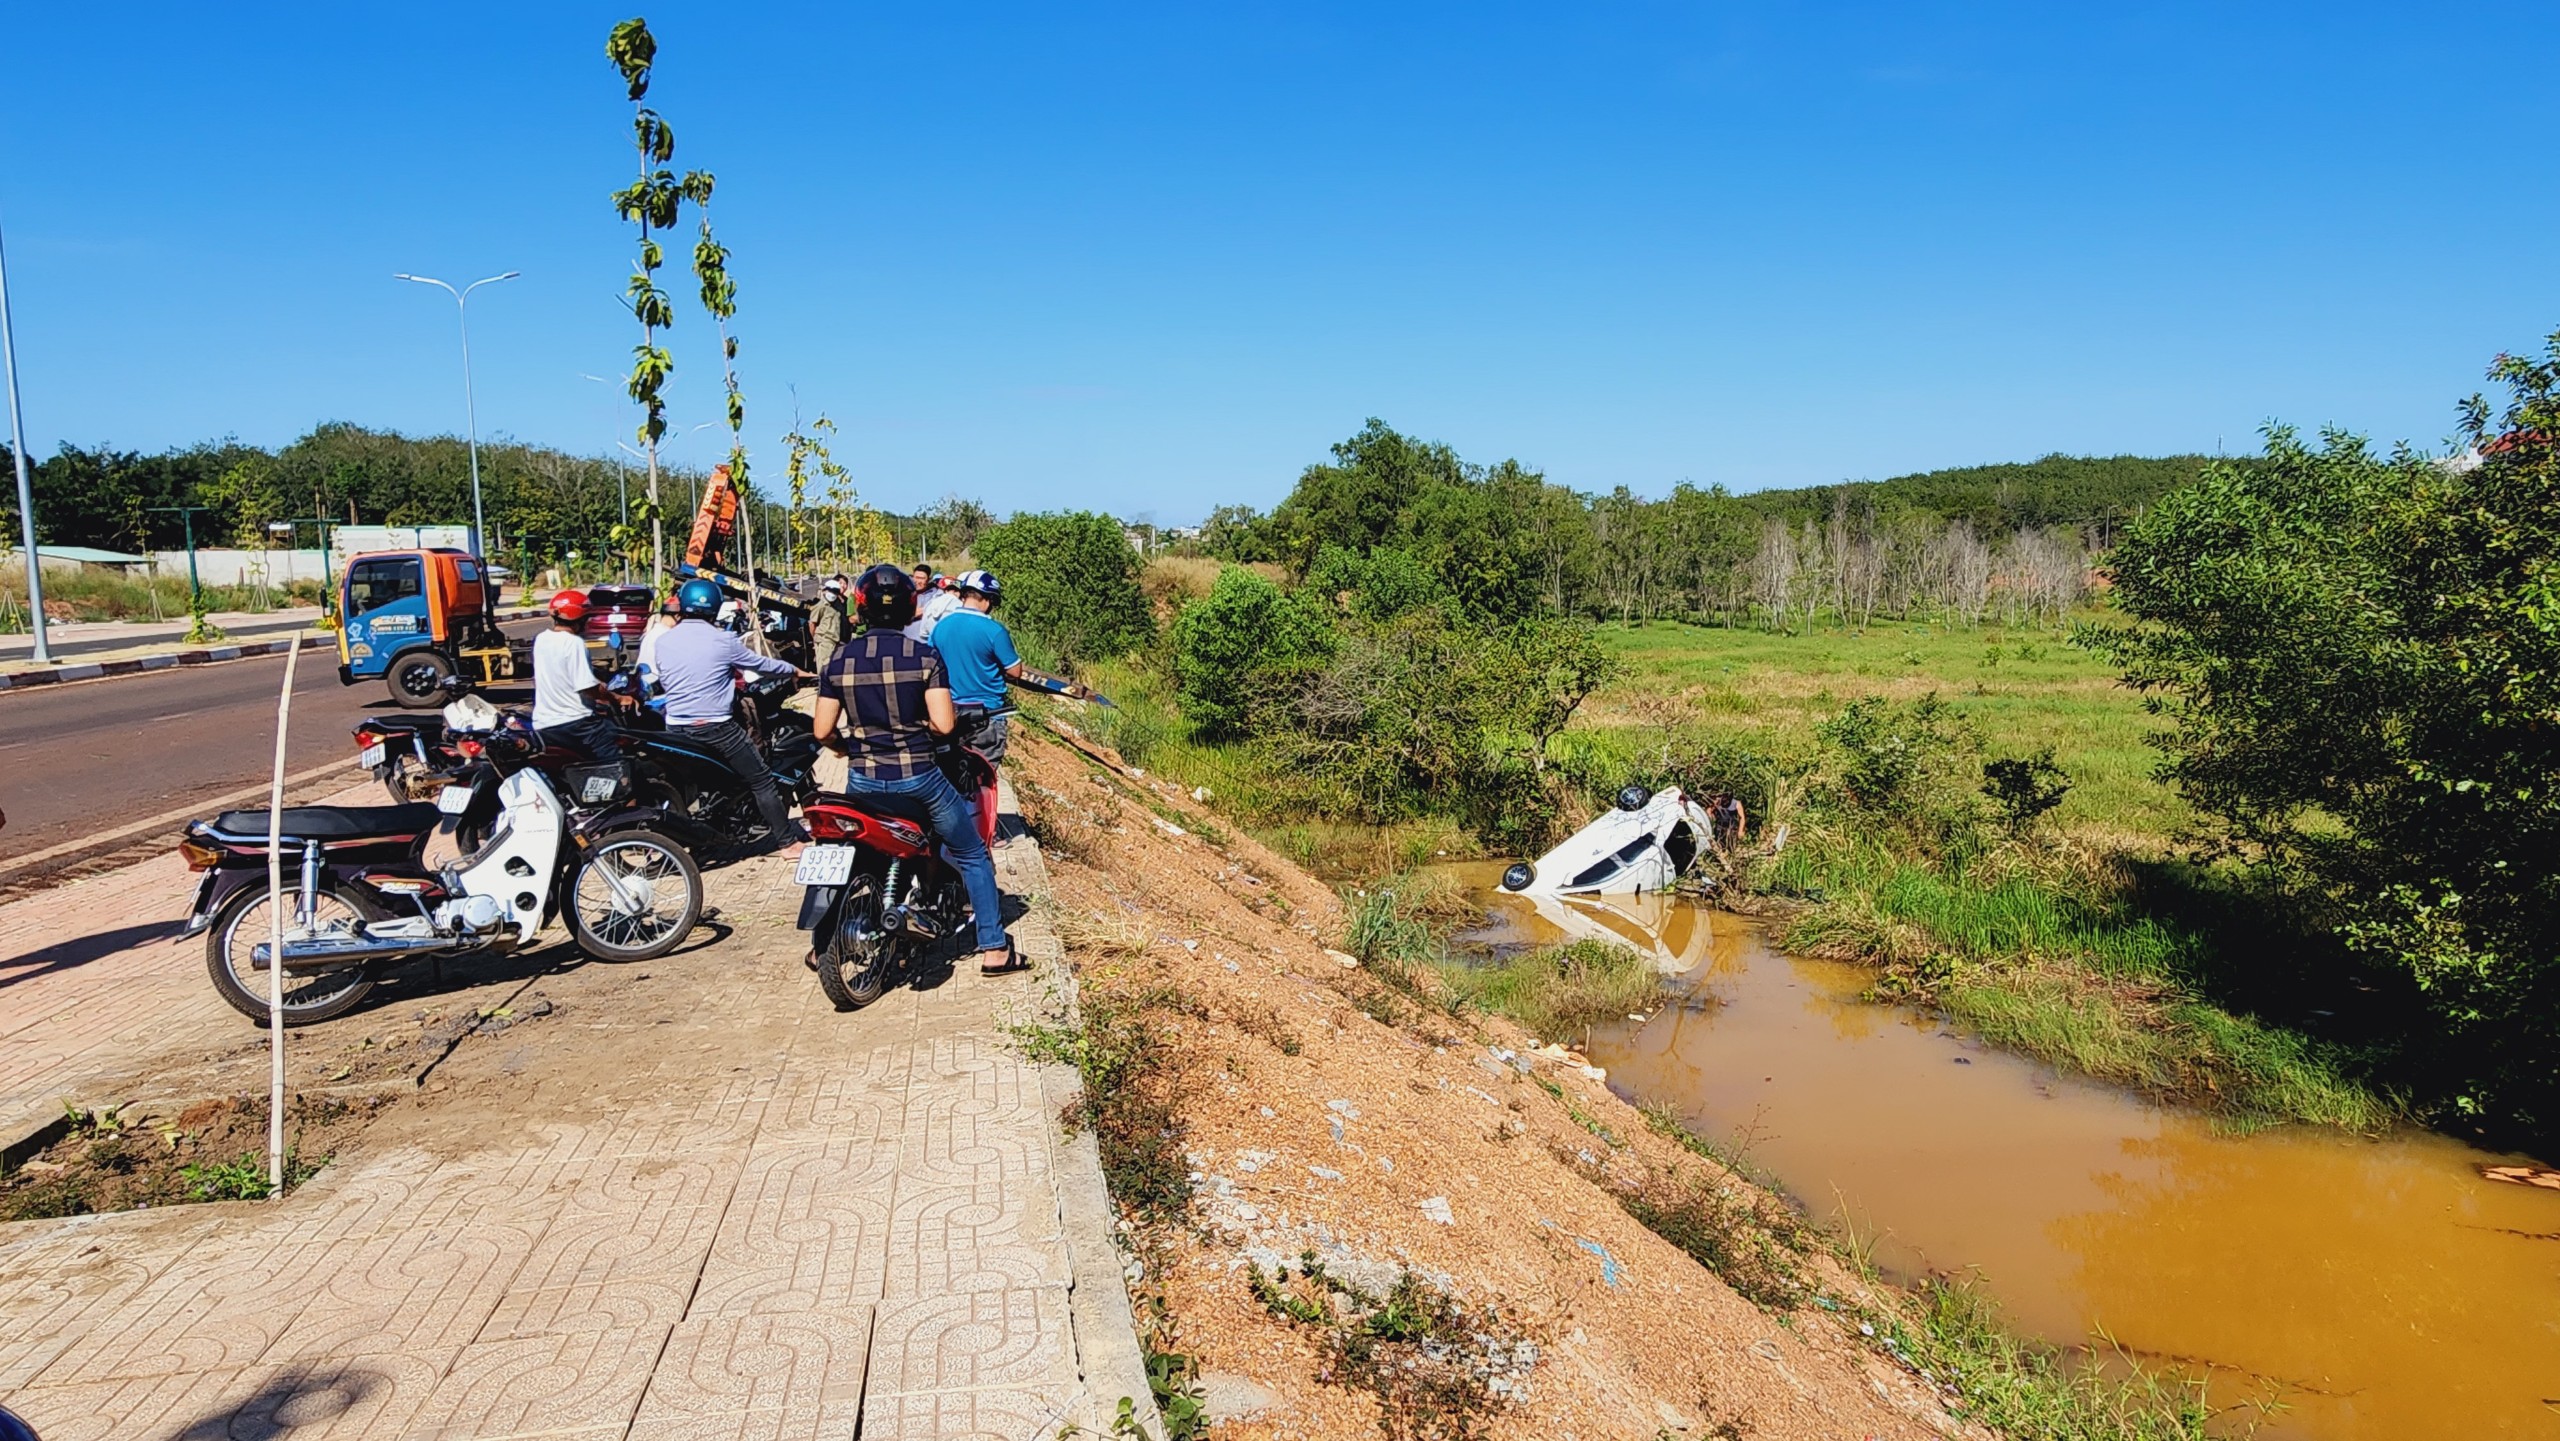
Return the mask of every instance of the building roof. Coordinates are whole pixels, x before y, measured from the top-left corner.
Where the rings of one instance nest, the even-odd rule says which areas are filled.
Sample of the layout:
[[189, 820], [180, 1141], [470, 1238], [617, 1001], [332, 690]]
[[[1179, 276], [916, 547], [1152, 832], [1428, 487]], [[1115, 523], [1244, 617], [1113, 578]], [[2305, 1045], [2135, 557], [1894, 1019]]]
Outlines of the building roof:
[[[87, 563], [103, 563], [142, 564], [148, 562], [149, 556], [119, 552], [90, 547], [40, 544], [37, 551], [41, 558], [77, 561]], [[22, 555], [24, 547], [12, 547], [8, 553], [13, 557]]]

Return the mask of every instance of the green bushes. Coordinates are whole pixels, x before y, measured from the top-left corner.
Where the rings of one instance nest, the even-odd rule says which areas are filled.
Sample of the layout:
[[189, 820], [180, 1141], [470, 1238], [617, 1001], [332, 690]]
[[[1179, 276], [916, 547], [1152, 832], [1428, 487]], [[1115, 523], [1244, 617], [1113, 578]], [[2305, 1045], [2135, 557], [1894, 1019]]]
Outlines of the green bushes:
[[2502, 415], [2477, 396], [2463, 406], [2468, 462], [2453, 464], [2404, 448], [2378, 455], [2360, 437], [2330, 431], [2315, 447], [2281, 426], [2268, 430], [2265, 460], [2247, 469], [2217, 464], [2131, 525], [2112, 563], [2123, 608], [2139, 623], [2104, 631], [2102, 643], [2170, 721], [2163, 775], [2235, 845], [2271, 857], [2292, 892], [2360, 963], [2405, 985], [2412, 999], [2402, 1046], [2433, 1110], [2467, 1122], [2503, 1123], [2525, 1140], [2560, 1134], [2560, 820], [2560, 396], [2560, 333], [2541, 360], [2501, 356], [2491, 372], [2511, 393]]
[[1121, 655], [1154, 635], [1153, 619], [1139, 582], [1140, 562], [1117, 520], [1087, 511], [1020, 515], [977, 536], [971, 553], [980, 565], [995, 574], [1004, 586], [1004, 614], [1009, 623], [1036, 638], [1063, 663]]
[[1335, 638], [1327, 615], [1314, 604], [1241, 567], [1228, 567], [1221, 572], [1208, 595], [1182, 609], [1172, 628], [1174, 666], [1183, 711], [1199, 734], [1215, 739], [1245, 734], [1253, 706], [1299, 675], [1331, 656]]

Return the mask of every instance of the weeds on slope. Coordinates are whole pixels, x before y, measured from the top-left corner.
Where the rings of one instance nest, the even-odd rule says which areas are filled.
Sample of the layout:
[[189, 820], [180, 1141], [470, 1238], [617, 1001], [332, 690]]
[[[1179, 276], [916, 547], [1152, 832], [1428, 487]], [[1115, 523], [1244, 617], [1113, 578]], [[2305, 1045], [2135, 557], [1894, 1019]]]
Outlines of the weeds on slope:
[[1249, 1263], [1248, 1282], [1253, 1294], [1274, 1317], [1320, 1333], [1326, 1358], [1317, 1379], [1356, 1387], [1376, 1397], [1381, 1431], [1393, 1441], [1468, 1441], [1484, 1435], [1536, 1362], [1536, 1348], [1513, 1337], [1511, 1327], [1495, 1309], [1473, 1310], [1408, 1269], [1383, 1292], [1370, 1291], [1334, 1274], [1311, 1249], [1301, 1254], [1295, 1274], [1284, 1262], [1275, 1275]]

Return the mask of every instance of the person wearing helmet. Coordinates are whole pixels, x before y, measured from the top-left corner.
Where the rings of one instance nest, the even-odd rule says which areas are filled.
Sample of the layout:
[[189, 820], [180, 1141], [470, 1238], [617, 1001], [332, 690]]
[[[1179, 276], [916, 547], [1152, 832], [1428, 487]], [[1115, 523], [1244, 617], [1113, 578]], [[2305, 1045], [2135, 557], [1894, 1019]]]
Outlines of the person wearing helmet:
[[952, 681], [952, 692], [962, 720], [961, 740], [993, 761], [1000, 761], [1006, 751], [1009, 728], [1008, 679], [1035, 681], [1070, 697], [1090, 696], [1091, 690], [1029, 668], [1020, 660], [1006, 627], [991, 614], [1003, 595], [999, 580], [984, 569], [973, 569], [956, 578], [959, 607], [935, 626], [932, 642], [942, 653]]
[[812, 647], [811, 660], [821, 671], [847, 637], [847, 618], [845, 610], [845, 577], [836, 574], [823, 582], [819, 599], [811, 611], [810, 624]]
[[620, 760], [618, 733], [612, 722], [593, 707], [591, 694], [599, 684], [581, 629], [590, 607], [586, 592], [563, 588], [549, 602], [552, 626], [534, 639], [531, 653], [534, 684], [532, 723], [546, 748], [561, 748], [592, 757], [598, 763], [611, 763]]
[[935, 755], [940, 739], [953, 733], [958, 723], [949, 677], [939, 651], [904, 634], [917, 606], [913, 581], [893, 565], [880, 565], [865, 573], [856, 587], [856, 606], [865, 629], [837, 651], [820, 679], [812, 723], [822, 742], [847, 753], [849, 768], [845, 791], [852, 796], [900, 795], [925, 805], [947, 861], [959, 872], [970, 900], [981, 971], [992, 976], [1027, 969], [1004, 927], [994, 869], [971, 804], [942, 772]]
[[654, 660], [666, 700], [665, 721], [710, 746], [750, 785], [770, 843], [796, 857], [806, 836], [795, 823], [753, 738], [732, 717], [738, 671], [812, 678], [814, 674], [777, 658], [756, 655], [733, 633], [713, 624], [724, 598], [721, 588], [705, 578], [686, 580], [675, 592], [680, 620], [658, 640]]

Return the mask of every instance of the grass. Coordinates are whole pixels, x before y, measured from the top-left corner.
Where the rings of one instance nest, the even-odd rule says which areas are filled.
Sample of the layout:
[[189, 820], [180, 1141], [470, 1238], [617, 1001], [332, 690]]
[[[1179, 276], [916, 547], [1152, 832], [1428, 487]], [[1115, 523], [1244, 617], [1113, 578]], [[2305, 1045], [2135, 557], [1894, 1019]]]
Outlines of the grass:
[[1933, 692], [1955, 703], [1979, 724], [2000, 754], [2025, 755], [2050, 745], [2071, 774], [2073, 788], [2054, 818], [2066, 833], [2159, 845], [2167, 843], [2190, 818], [2183, 802], [2152, 778], [2157, 756], [2144, 739], [2157, 725], [2103, 659], [2072, 644], [2066, 631], [1965, 629], [1929, 624], [1880, 623], [1866, 630], [1793, 635], [1659, 623], [1602, 627], [1603, 644], [1626, 666], [1625, 676], [1586, 706], [1584, 722], [1598, 730], [1659, 729], [1667, 724], [1754, 736], [1781, 751], [1806, 745], [1814, 720], [1863, 694], [1912, 699]]
[[1012, 1027], [1011, 1036], [1028, 1060], [1067, 1064], [1077, 1071], [1082, 1084], [1064, 1119], [1073, 1127], [1094, 1131], [1109, 1195], [1144, 1224], [1155, 1227], [1178, 1224], [1186, 1212], [1190, 1194], [1180, 1121], [1172, 1102], [1170, 1064], [1150, 1012], [1183, 1009], [1177, 997], [1162, 993], [1116, 998], [1089, 987], [1081, 1005], [1079, 1025], [1071, 1026], [1032, 1024]]
[[1454, 1012], [1469, 1007], [1510, 1017], [1541, 1039], [1560, 1041], [1581, 1035], [1587, 1028], [1651, 1009], [1658, 1000], [1663, 980], [1648, 961], [1630, 948], [1586, 940], [1478, 961], [1451, 955], [1443, 938], [1451, 923], [1474, 916], [1477, 910], [1445, 876], [1408, 872], [1346, 896], [1345, 946], [1382, 983], [1415, 999]]
[[[1754, 887], [1803, 903], [1781, 935], [1788, 947], [1877, 965], [1881, 996], [1935, 1007], [1991, 1042], [2094, 1077], [2219, 1112], [2245, 1125], [2290, 1120], [2372, 1132], [2401, 1115], [2398, 1102], [2362, 1078], [2373, 1058], [2299, 1029], [2335, 1000], [2272, 978], [2309, 968], [2245, 954], [2152, 902], [2132, 869], [2171, 856], [2193, 813], [2152, 774], [2158, 757], [2144, 739], [2158, 724], [2101, 660], [2061, 633], [1896, 624], [1799, 636], [1653, 623], [1603, 630], [1627, 675], [1588, 705], [1571, 754], [1595, 778], [1639, 770], [1653, 754], [1758, 756], [1765, 785], [1759, 833], [1788, 823], [1793, 844], [1751, 876]], [[2049, 746], [2071, 781], [2061, 805], [2024, 839], [1978, 823], [1954, 846], [1909, 830], [1852, 823], [1814, 803], [1824, 757], [1815, 724], [1868, 694], [1910, 700], [1933, 694], [1954, 704], [1989, 757], [2031, 755]]]
[[1923, 1285], [1915, 1299], [1916, 1316], [1869, 1319], [1881, 1346], [1941, 1388], [1950, 1412], [2004, 1435], [2050, 1441], [2203, 1441], [2211, 1417], [2200, 1382], [2178, 1382], [2130, 1365], [2115, 1370], [2023, 1340], [2003, 1326], [1987, 1296], [1970, 1284], [1936, 1281]]
[[[183, 569], [164, 568], [156, 578], [143, 574], [50, 567], [42, 575], [48, 611], [58, 619], [81, 621], [184, 619], [189, 613], [189, 589]], [[320, 589], [316, 580], [270, 586], [265, 607], [259, 607], [257, 593], [249, 586], [205, 586], [203, 592], [206, 611], [243, 611], [287, 605], [317, 603]], [[0, 565], [0, 632], [22, 632], [28, 629], [25, 608], [26, 591], [23, 561]]]

